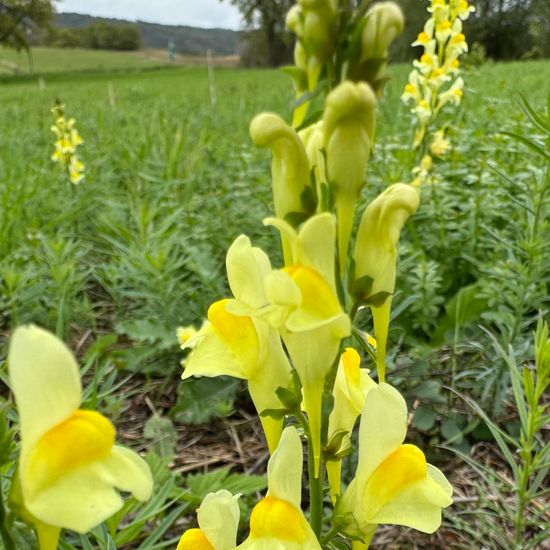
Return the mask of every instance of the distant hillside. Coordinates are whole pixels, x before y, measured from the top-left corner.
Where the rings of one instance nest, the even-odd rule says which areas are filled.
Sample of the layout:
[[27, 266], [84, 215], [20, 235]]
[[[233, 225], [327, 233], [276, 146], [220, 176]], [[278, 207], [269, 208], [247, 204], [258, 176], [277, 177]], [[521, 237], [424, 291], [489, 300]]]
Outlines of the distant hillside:
[[[216, 55], [232, 55], [237, 53], [239, 48], [240, 32], [224, 29], [207, 29], [185, 26], [173, 26], [137, 21], [136, 24], [140, 31], [142, 39], [142, 48], [166, 49], [169, 41], [173, 39], [177, 53], [203, 55], [210, 48]], [[54, 15], [54, 25], [58, 27], [66, 27], [73, 28], [86, 27], [100, 21], [116, 24], [127, 24], [132, 22], [123, 20], [97, 17], [82, 14], [70, 13], [59, 13]]]

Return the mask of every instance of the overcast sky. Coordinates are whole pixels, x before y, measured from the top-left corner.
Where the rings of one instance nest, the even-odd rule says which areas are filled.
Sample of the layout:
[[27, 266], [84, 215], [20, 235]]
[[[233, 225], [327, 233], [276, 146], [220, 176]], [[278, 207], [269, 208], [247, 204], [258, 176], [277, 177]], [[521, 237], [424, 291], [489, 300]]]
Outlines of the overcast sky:
[[228, 0], [221, 2], [217, 0], [57, 0], [55, 4], [58, 12], [70, 12], [130, 20], [138, 20], [175, 25], [186, 25], [207, 28], [219, 27], [233, 29], [240, 29], [240, 16], [238, 10], [230, 4]]

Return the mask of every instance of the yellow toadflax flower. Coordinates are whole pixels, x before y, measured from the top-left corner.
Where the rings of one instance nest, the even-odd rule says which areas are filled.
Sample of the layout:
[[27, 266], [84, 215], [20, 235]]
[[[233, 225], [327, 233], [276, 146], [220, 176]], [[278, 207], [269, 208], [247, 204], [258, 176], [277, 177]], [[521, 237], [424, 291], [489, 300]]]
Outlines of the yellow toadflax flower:
[[71, 182], [76, 185], [84, 178], [85, 166], [78, 156], [77, 149], [83, 142], [83, 140], [75, 126], [75, 118], [67, 120], [64, 114], [64, 106], [58, 102], [51, 111], [55, 117], [55, 124], [51, 126], [51, 131], [56, 135], [55, 149], [50, 159], [61, 164], [62, 164]]
[[350, 536], [361, 537], [365, 542], [369, 542], [378, 524], [394, 524], [408, 526], [426, 533], [433, 533], [441, 524], [441, 509], [452, 504], [452, 488], [441, 471], [427, 463], [423, 452], [415, 445], [403, 444], [407, 429], [407, 407], [405, 401], [396, 389], [384, 382], [368, 392], [361, 418], [359, 437], [359, 458], [356, 475], [344, 493], [336, 511], [338, 524], [341, 530]]
[[[435, 122], [442, 108], [448, 103], [459, 104], [462, 98], [463, 82], [459, 76], [460, 56], [468, 51], [468, 45], [462, 30], [462, 21], [466, 20], [474, 9], [466, 0], [432, 0], [427, 10], [431, 15], [424, 26], [423, 30], [411, 45], [425, 48], [419, 60], [413, 61], [414, 69], [410, 75], [401, 98], [404, 103], [412, 103], [411, 112], [417, 117], [414, 147], [420, 148], [427, 135], [436, 131]], [[414, 184], [417, 185], [429, 180], [429, 174], [416, 177]], [[450, 143], [446, 142], [445, 151], [450, 147]], [[432, 151], [438, 157], [441, 153]], [[436, 150], [441, 151], [441, 148], [436, 145]]]
[[66, 346], [51, 333], [32, 325], [18, 328], [12, 336], [8, 358], [10, 382], [19, 413], [20, 437], [21, 442], [18, 469], [18, 477], [25, 513], [31, 515], [37, 528], [41, 550], [55, 550], [60, 529], [64, 527], [84, 534], [122, 508], [123, 500], [116, 489], [133, 494], [139, 500], [144, 501], [150, 498], [153, 482], [148, 466], [136, 453], [126, 448], [115, 445], [115, 428], [107, 418], [95, 411], [79, 409], [82, 393], [78, 367], [73, 356]]
[[340, 304], [335, 285], [334, 245], [336, 240], [336, 224], [334, 216], [328, 213], [321, 213], [310, 218], [297, 232], [283, 220], [268, 218], [263, 222], [274, 226], [285, 236], [290, 246], [290, 261], [283, 270], [272, 272], [266, 279], [266, 294], [275, 311], [279, 310], [278, 328], [302, 384], [304, 400], [304, 407], [307, 412], [315, 461], [315, 476], [318, 478], [321, 443], [321, 408], [324, 382], [338, 355], [341, 340], [352, 332], [350, 320]]
[[[332, 439], [345, 431], [346, 435], [340, 439], [338, 447], [330, 450], [335, 459], [327, 461], [327, 472], [333, 503], [340, 494], [340, 482], [342, 458], [339, 456], [351, 447], [350, 437], [355, 423], [363, 408], [367, 392], [376, 386], [375, 382], [370, 378], [368, 369], [360, 369], [361, 357], [354, 348], [346, 348], [341, 355], [333, 390], [334, 406], [329, 418], [328, 433], [328, 443], [330, 448]], [[367, 335], [370, 344], [376, 345], [376, 341], [371, 336]]]
[[240, 513], [238, 503], [239, 495], [233, 495], [224, 489], [215, 493], [211, 493], [206, 496], [197, 510], [197, 516], [199, 527], [187, 530], [181, 538], [176, 550], [234, 550], [236, 545], [236, 539]]
[[302, 445], [298, 433], [294, 427], [287, 427], [283, 432], [278, 448], [269, 460], [267, 472], [268, 482], [268, 491], [266, 496], [253, 508], [250, 519], [250, 534], [246, 541], [237, 547], [237, 550], [321, 550], [321, 546], [306, 519], [301, 509], [301, 488], [303, 461], [303, 454]]
[[[211, 377], [227, 375], [247, 380], [249, 392], [259, 414], [264, 410], [281, 408], [281, 403], [276, 394], [278, 387], [286, 387], [290, 384], [291, 370], [278, 334], [263, 318], [253, 317], [268, 301], [264, 292], [264, 277], [272, 271], [269, 259], [261, 249], [251, 246], [250, 240], [242, 234], [231, 244], [226, 257], [226, 265], [229, 284], [235, 298], [220, 300], [212, 304], [208, 311], [208, 320], [198, 332], [186, 341], [183, 347], [193, 350], [184, 363], [183, 380], [195, 375]], [[260, 416], [270, 451], [274, 451], [277, 446], [282, 429], [283, 420]]]

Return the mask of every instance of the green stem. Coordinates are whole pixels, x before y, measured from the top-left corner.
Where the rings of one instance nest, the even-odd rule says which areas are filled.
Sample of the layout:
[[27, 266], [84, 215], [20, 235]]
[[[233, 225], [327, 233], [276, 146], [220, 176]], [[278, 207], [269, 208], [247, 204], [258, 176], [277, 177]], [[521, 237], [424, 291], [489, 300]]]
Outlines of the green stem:
[[324, 466], [323, 456], [321, 456], [319, 468], [319, 476], [315, 478], [315, 464], [312, 440], [308, 422], [304, 415], [301, 411], [293, 411], [296, 417], [306, 435], [308, 443], [308, 468], [309, 488], [310, 510], [310, 524], [318, 540], [321, 541], [321, 536], [323, 513]]
[[528, 490], [529, 480], [531, 476], [533, 456], [532, 453], [533, 445], [536, 432], [536, 414], [535, 412], [538, 408], [538, 401], [534, 403], [529, 403], [529, 409], [527, 427], [527, 432], [523, 441], [520, 453], [523, 463], [517, 486], [517, 499], [518, 503], [516, 513], [515, 522], [515, 543], [519, 549], [523, 538], [525, 509], [529, 500]]
[[323, 500], [324, 478], [324, 468], [323, 457], [321, 456], [319, 468], [319, 476], [315, 478], [315, 465], [313, 448], [311, 437], [308, 440], [308, 471], [310, 496], [310, 523], [313, 531], [320, 542], [321, 537], [323, 514]]

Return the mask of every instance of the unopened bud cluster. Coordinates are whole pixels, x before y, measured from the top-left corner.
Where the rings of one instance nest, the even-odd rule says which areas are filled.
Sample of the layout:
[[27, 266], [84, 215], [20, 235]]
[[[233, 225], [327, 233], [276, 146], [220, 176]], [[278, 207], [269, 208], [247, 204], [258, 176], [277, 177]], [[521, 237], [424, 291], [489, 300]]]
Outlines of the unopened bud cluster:
[[335, 0], [301, 0], [289, 11], [286, 21], [287, 26], [297, 37], [294, 53], [295, 66], [285, 68], [293, 78], [297, 101], [297, 106], [294, 113], [293, 126], [298, 127], [302, 125], [308, 110], [310, 97], [321, 83], [327, 83], [328, 88], [333, 88], [337, 83], [347, 80], [358, 82], [362, 81], [369, 84], [376, 96], [380, 96], [385, 79], [388, 51], [391, 42], [402, 32], [404, 25], [403, 15], [399, 7], [394, 2], [378, 2], [368, 9], [364, 7], [352, 11], [340, 7]]

